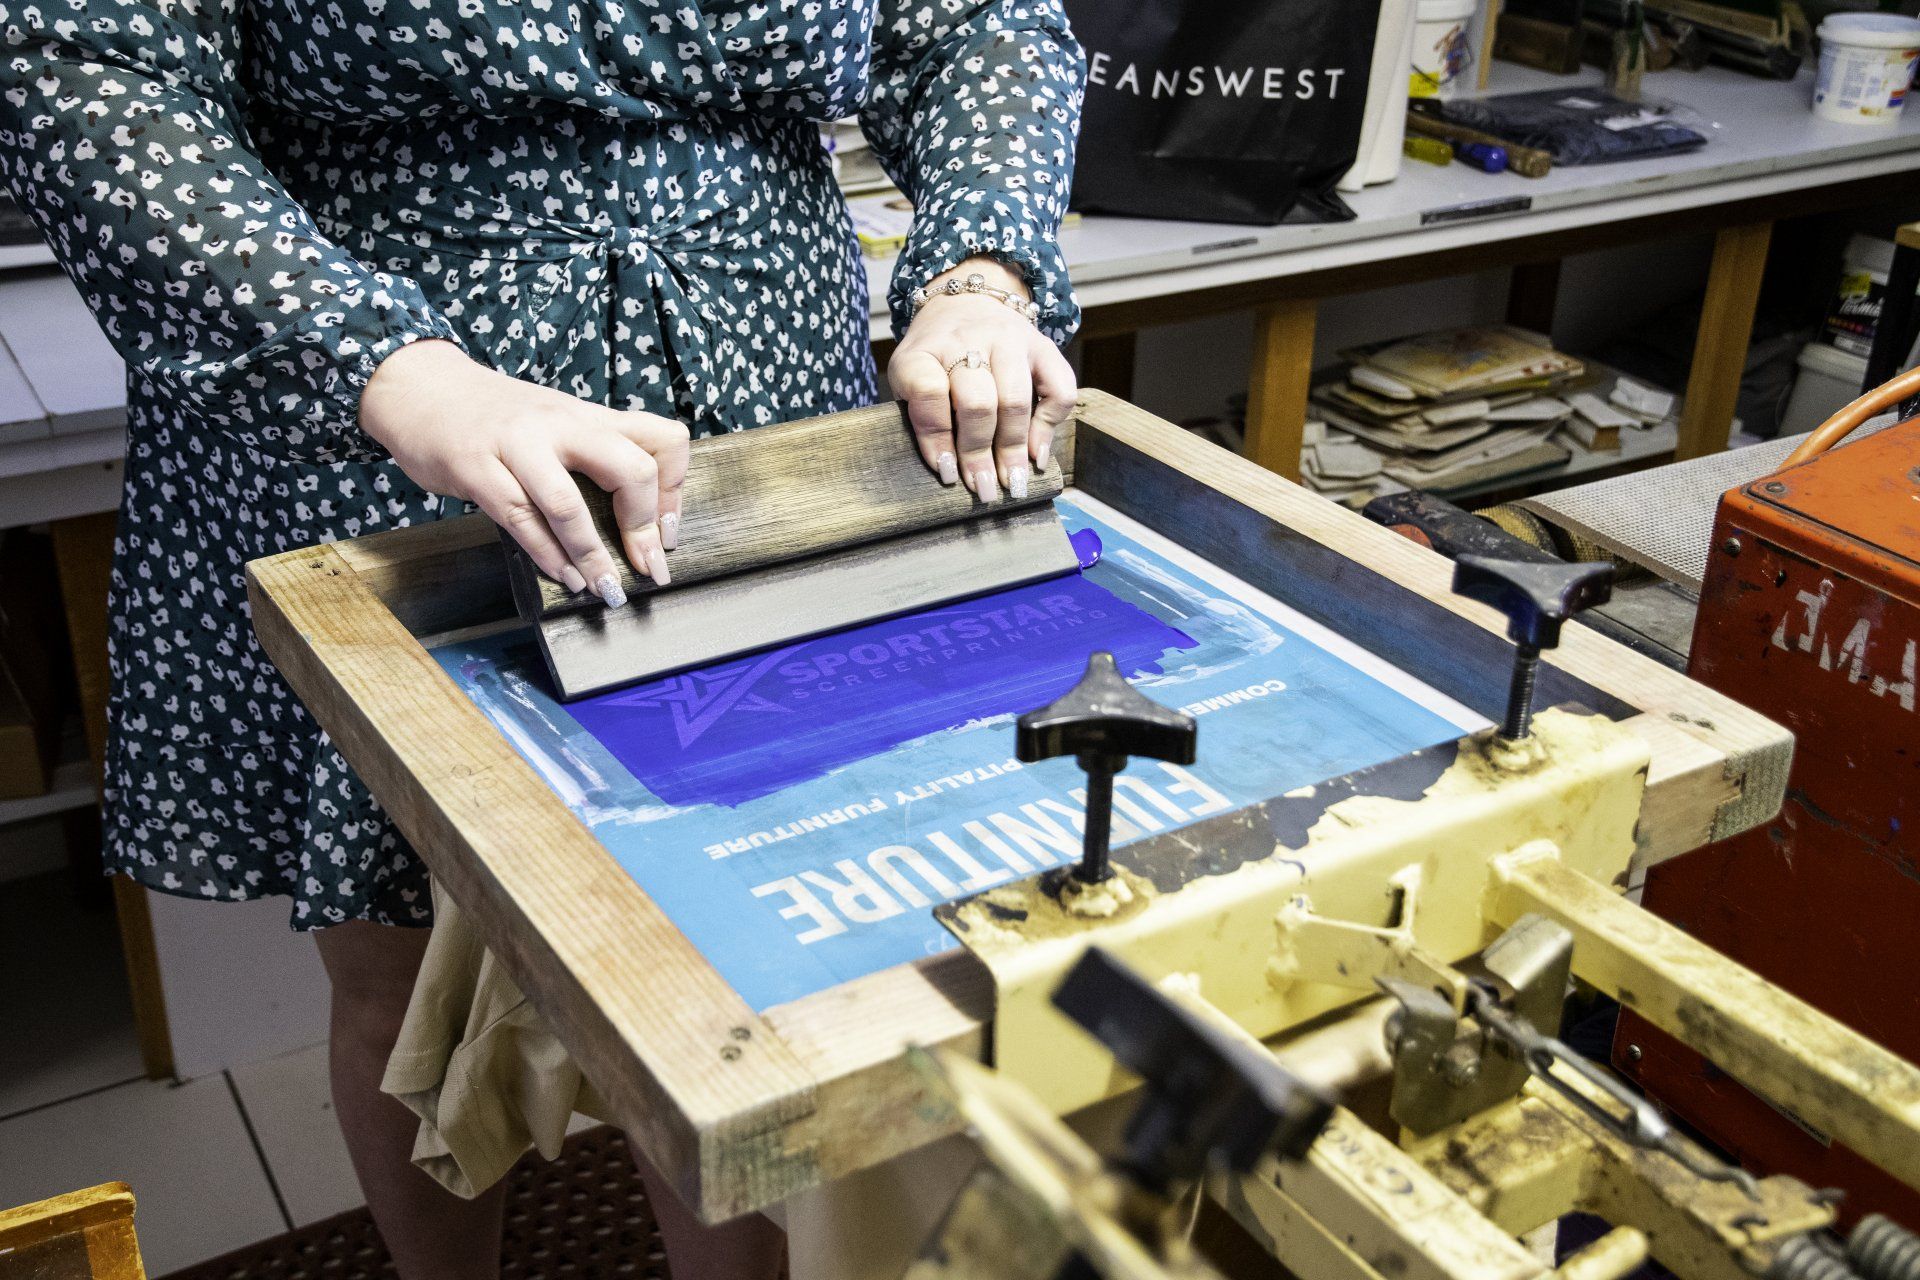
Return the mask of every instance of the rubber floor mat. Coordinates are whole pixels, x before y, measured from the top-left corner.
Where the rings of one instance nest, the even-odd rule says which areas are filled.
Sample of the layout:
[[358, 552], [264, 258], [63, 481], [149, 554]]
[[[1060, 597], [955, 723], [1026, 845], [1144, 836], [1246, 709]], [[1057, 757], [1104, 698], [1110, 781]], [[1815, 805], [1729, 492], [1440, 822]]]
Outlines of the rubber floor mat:
[[[503, 1245], [502, 1280], [669, 1280], [659, 1233], [623, 1135], [612, 1127], [600, 1127], [575, 1135], [551, 1164], [532, 1154], [510, 1173]], [[362, 1207], [174, 1273], [162, 1280], [398, 1280], [369, 1212]]]

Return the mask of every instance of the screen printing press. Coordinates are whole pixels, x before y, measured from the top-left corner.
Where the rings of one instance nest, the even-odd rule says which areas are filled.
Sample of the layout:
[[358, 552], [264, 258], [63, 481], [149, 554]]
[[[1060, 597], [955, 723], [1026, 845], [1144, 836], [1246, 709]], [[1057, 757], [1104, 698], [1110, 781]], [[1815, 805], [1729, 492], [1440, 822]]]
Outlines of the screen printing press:
[[[1606, 590], [1603, 569], [1446, 560], [1108, 395], [1088, 391], [1027, 498], [982, 504], [925, 476], [893, 405], [695, 444], [673, 585], [614, 612], [566, 598], [475, 517], [283, 554], [248, 567], [253, 619], [268, 652], [635, 1139], [707, 1220], [765, 1208], [787, 1224], [794, 1276], [1214, 1276], [1181, 1230], [1200, 1187], [1298, 1275], [1525, 1278], [1555, 1269], [1517, 1238], [1583, 1208], [1615, 1228], [1562, 1267], [1582, 1280], [1614, 1280], [1651, 1255], [1684, 1277], [1785, 1274], [1835, 1214], [1823, 1191], [1723, 1166], [1555, 1038], [1572, 979], [1627, 1003], [1783, 1109], [1911, 1182], [1920, 1180], [1920, 1073], [1644, 913], [1620, 895], [1639, 870], [1762, 823], [1780, 807], [1791, 738], [1761, 716], [1566, 619]], [[1129, 1116], [1120, 1139], [1088, 1141], [1112, 1114]]]

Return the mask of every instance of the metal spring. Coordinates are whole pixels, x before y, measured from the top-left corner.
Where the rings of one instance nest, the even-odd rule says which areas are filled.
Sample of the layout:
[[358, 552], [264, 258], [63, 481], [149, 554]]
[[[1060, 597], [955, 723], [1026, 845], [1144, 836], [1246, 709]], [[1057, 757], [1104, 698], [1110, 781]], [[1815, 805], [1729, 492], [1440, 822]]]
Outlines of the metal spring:
[[1777, 1249], [1766, 1273], [1767, 1280], [1860, 1280], [1835, 1249], [1825, 1246], [1813, 1234], [1801, 1234], [1787, 1239]]
[[1920, 1280], [1920, 1237], [1881, 1214], [1869, 1214], [1862, 1218], [1851, 1234], [1847, 1246], [1847, 1258], [1855, 1270], [1868, 1280]]

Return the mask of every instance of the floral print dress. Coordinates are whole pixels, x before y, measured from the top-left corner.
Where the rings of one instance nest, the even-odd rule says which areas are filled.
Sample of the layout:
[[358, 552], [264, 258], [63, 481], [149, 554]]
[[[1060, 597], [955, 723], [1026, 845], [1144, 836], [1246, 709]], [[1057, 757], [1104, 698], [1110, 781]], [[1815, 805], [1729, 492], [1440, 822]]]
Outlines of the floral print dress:
[[1053, 237], [1065, 205], [1084, 66], [1054, 0], [0, 0], [0, 176], [35, 220], [129, 367], [129, 456], [113, 582], [111, 739], [105, 792], [109, 865], [159, 890], [216, 900], [291, 895], [296, 929], [355, 919], [418, 925], [431, 920], [425, 870], [261, 653], [248, 622], [242, 566], [265, 554], [459, 513], [464, 506], [423, 493], [356, 426], [357, 397], [381, 359], [415, 338], [448, 338], [501, 371], [607, 404], [676, 416], [702, 436], [852, 407], [875, 399], [863, 268], [815, 121], [857, 116], [917, 212], [890, 294], [898, 334], [908, 291], [971, 254], [992, 254], [1023, 271], [1051, 336], [1064, 341], [1077, 319]]

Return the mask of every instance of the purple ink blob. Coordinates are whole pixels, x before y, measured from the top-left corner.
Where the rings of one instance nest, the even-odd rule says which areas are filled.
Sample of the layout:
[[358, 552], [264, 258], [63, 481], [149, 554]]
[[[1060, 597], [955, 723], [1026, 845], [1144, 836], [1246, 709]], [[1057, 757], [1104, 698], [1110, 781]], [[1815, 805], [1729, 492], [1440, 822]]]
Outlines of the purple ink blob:
[[[1093, 651], [1112, 651], [1123, 674], [1158, 673], [1165, 653], [1194, 647], [1195, 640], [1081, 576], [1070, 576], [873, 624], [569, 704], [565, 709], [652, 793], [667, 804], [736, 806], [937, 731], [1044, 705], [1073, 685]], [[1076, 549], [1086, 556], [1087, 544], [1075, 534]]]
[[1104, 550], [1102, 541], [1097, 531], [1089, 528], [1072, 533], [1069, 540], [1077, 556], [1079, 567], [1083, 572], [1092, 568], [1099, 563]]

